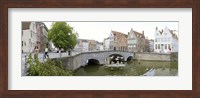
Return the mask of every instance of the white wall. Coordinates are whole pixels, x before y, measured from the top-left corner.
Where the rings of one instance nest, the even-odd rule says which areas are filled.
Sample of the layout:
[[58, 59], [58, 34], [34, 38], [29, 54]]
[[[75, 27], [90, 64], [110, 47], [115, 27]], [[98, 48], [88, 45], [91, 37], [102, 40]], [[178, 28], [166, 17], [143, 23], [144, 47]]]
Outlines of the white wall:
[[105, 39], [104, 42], [104, 50], [110, 50], [110, 39], [108, 38], [109, 39]]
[[[176, 52], [174, 51], [175, 49], [176, 50], [177, 53], [178, 49], [178, 45], [177, 41], [173, 41], [173, 39], [172, 35], [168, 29], [166, 26], [165, 29], [164, 29], [162, 34], [161, 35], [158, 29], [155, 31], [154, 47], [154, 52], [159, 53], [170, 53], [169, 47], [170, 48], [171, 48], [171, 52]], [[173, 46], [174, 47], [176, 48], [173, 48], [174, 49], [173, 51], [172, 48]], [[168, 48], [165, 48], [165, 44], [167, 47]], [[157, 48], [156, 50], [156, 46], [157, 44]], [[160, 48], [159, 50], [159, 46], [160, 44]], [[161, 29], [160, 31], [162, 31]], [[162, 45], [164, 46], [161, 46]]]
[[22, 48], [23, 52], [34, 52], [34, 47], [35, 49], [37, 37], [36, 30], [35, 22], [31, 22], [30, 27], [29, 25], [29, 29], [25, 30], [22, 30], [23, 35], [22, 36], [23, 45]]
[[88, 52], [89, 50], [89, 43], [87, 42], [82, 42], [83, 46], [82, 52]]
[[100, 45], [100, 51], [103, 51], [104, 50], [104, 46], [102, 45]]

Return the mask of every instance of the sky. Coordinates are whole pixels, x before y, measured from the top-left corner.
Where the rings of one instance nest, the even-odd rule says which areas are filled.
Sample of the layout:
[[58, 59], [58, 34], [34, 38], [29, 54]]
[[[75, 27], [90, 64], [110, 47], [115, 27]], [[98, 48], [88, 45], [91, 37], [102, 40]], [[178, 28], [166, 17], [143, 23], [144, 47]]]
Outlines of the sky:
[[[134, 22], [128, 21], [120, 22], [122, 21], [106, 22], [90, 22], [86, 21], [88, 22], [67, 22], [70, 26], [74, 28], [75, 31], [79, 34], [79, 38], [82, 39], [92, 39], [101, 42], [103, 42], [104, 38], [105, 38], [109, 37], [111, 30], [121, 32], [125, 34], [129, 34], [128, 33], [131, 29], [131, 28], [135, 31], [142, 33], [143, 30], [146, 38], [147, 36], [148, 38], [149, 39], [154, 39], [154, 36], [156, 27], [158, 27], [158, 30], [162, 30], [163, 29], [167, 26], [170, 30], [174, 30], [179, 31], [178, 28], [178, 22]], [[48, 29], [52, 28], [51, 27], [52, 22], [44, 22]], [[178, 36], [178, 32], [174, 32], [177, 34]]]

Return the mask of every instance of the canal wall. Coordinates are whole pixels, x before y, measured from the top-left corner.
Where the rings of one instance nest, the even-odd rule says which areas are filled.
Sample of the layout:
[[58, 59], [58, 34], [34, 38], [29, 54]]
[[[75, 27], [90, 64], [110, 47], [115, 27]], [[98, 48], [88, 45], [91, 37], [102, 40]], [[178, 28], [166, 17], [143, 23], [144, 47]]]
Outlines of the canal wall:
[[135, 53], [134, 61], [135, 60], [144, 60], [157, 61], [171, 61], [171, 59], [170, 54], [165, 54], [151, 53]]

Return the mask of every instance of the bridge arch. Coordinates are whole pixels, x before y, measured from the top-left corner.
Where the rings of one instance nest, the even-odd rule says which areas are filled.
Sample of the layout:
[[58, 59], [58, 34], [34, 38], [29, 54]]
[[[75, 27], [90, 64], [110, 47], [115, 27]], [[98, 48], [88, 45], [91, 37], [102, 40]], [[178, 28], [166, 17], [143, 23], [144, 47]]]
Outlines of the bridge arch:
[[124, 56], [120, 54], [115, 54], [117, 53], [108, 55], [107, 59], [108, 61], [107, 60], [108, 64], [119, 63], [123, 63], [124, 61]]
[[86, 63], [86, 65], [100, 65], [100, 61], [96, 59], [88, 59]]
[[98, 57], [94, 57], [93, 55], [93, 57], [89, 56], [82, 57], [85, 59], [82, 59], [83, 64], [82, 62], [83, 66], [90, 65], [101, 65], [102, 63], [102, 59]]
[[132, 61], [133, 60], [133, 56], [129, 56], [126, 61]]

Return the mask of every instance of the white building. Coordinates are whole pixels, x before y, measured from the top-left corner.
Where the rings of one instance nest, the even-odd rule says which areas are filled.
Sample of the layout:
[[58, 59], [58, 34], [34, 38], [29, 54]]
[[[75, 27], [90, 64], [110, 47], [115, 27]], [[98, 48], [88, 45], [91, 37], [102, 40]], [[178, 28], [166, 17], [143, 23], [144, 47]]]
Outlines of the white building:
[[159, 53], [167, 53], [174, 52], [178, 52], [178, 38], [176, 34], [173, 32], [177, 32], [175, 30], [171, 30], [166, 27], [165, 28], [165, 29], [161, 31], [160, 32], [156, 26], [155, 37], [154, 48], [154, 52]]
[[33, 52], [36, 45], [37, 45], [36, 40], [37, 42], [37, 36], [36, 23], [34, 22], [22, 22], [22, 52]]
[[103, 42], [98, 42], [97, 46], [98, 50], [99, 51], [103, 51], [104, 49]]
[[82, 40], [82, 52], [88, 52], [89, 50], [89, 42], [86, 40]]
[[40, 22], [22, 22], [22, 52], [34, 52], [35, 47], [38, 47], [39, 51], [39, 52], [43, 52], [48, 43], [47, 34], [48, 36], [48, 29], [44, 23]]
[[80, 53], [81, 51], [82, 53], [82, 43], [80, 39], [78, 39], [76, 44], [73, 50], [76, 52]]
[[110, 50], [110, 41], [109, 37], [107, 38], [105, 38], [103, 42], [103, 46], [104, 50]]
[[103, 47], [103, 43], [101, 42], [96, 41], [96, 51], [103, 51], [104, 50]]
[[84, 39], [78, 39], [76, 44], [73, 50], [75, 50], [73, 51], [79, 53], [84, 52], [88, 52], [89, 50], [89, 44], [88, 40]]
[[104, 51], [104, 47], [102, 42], [100, 46], [100, 51]]

